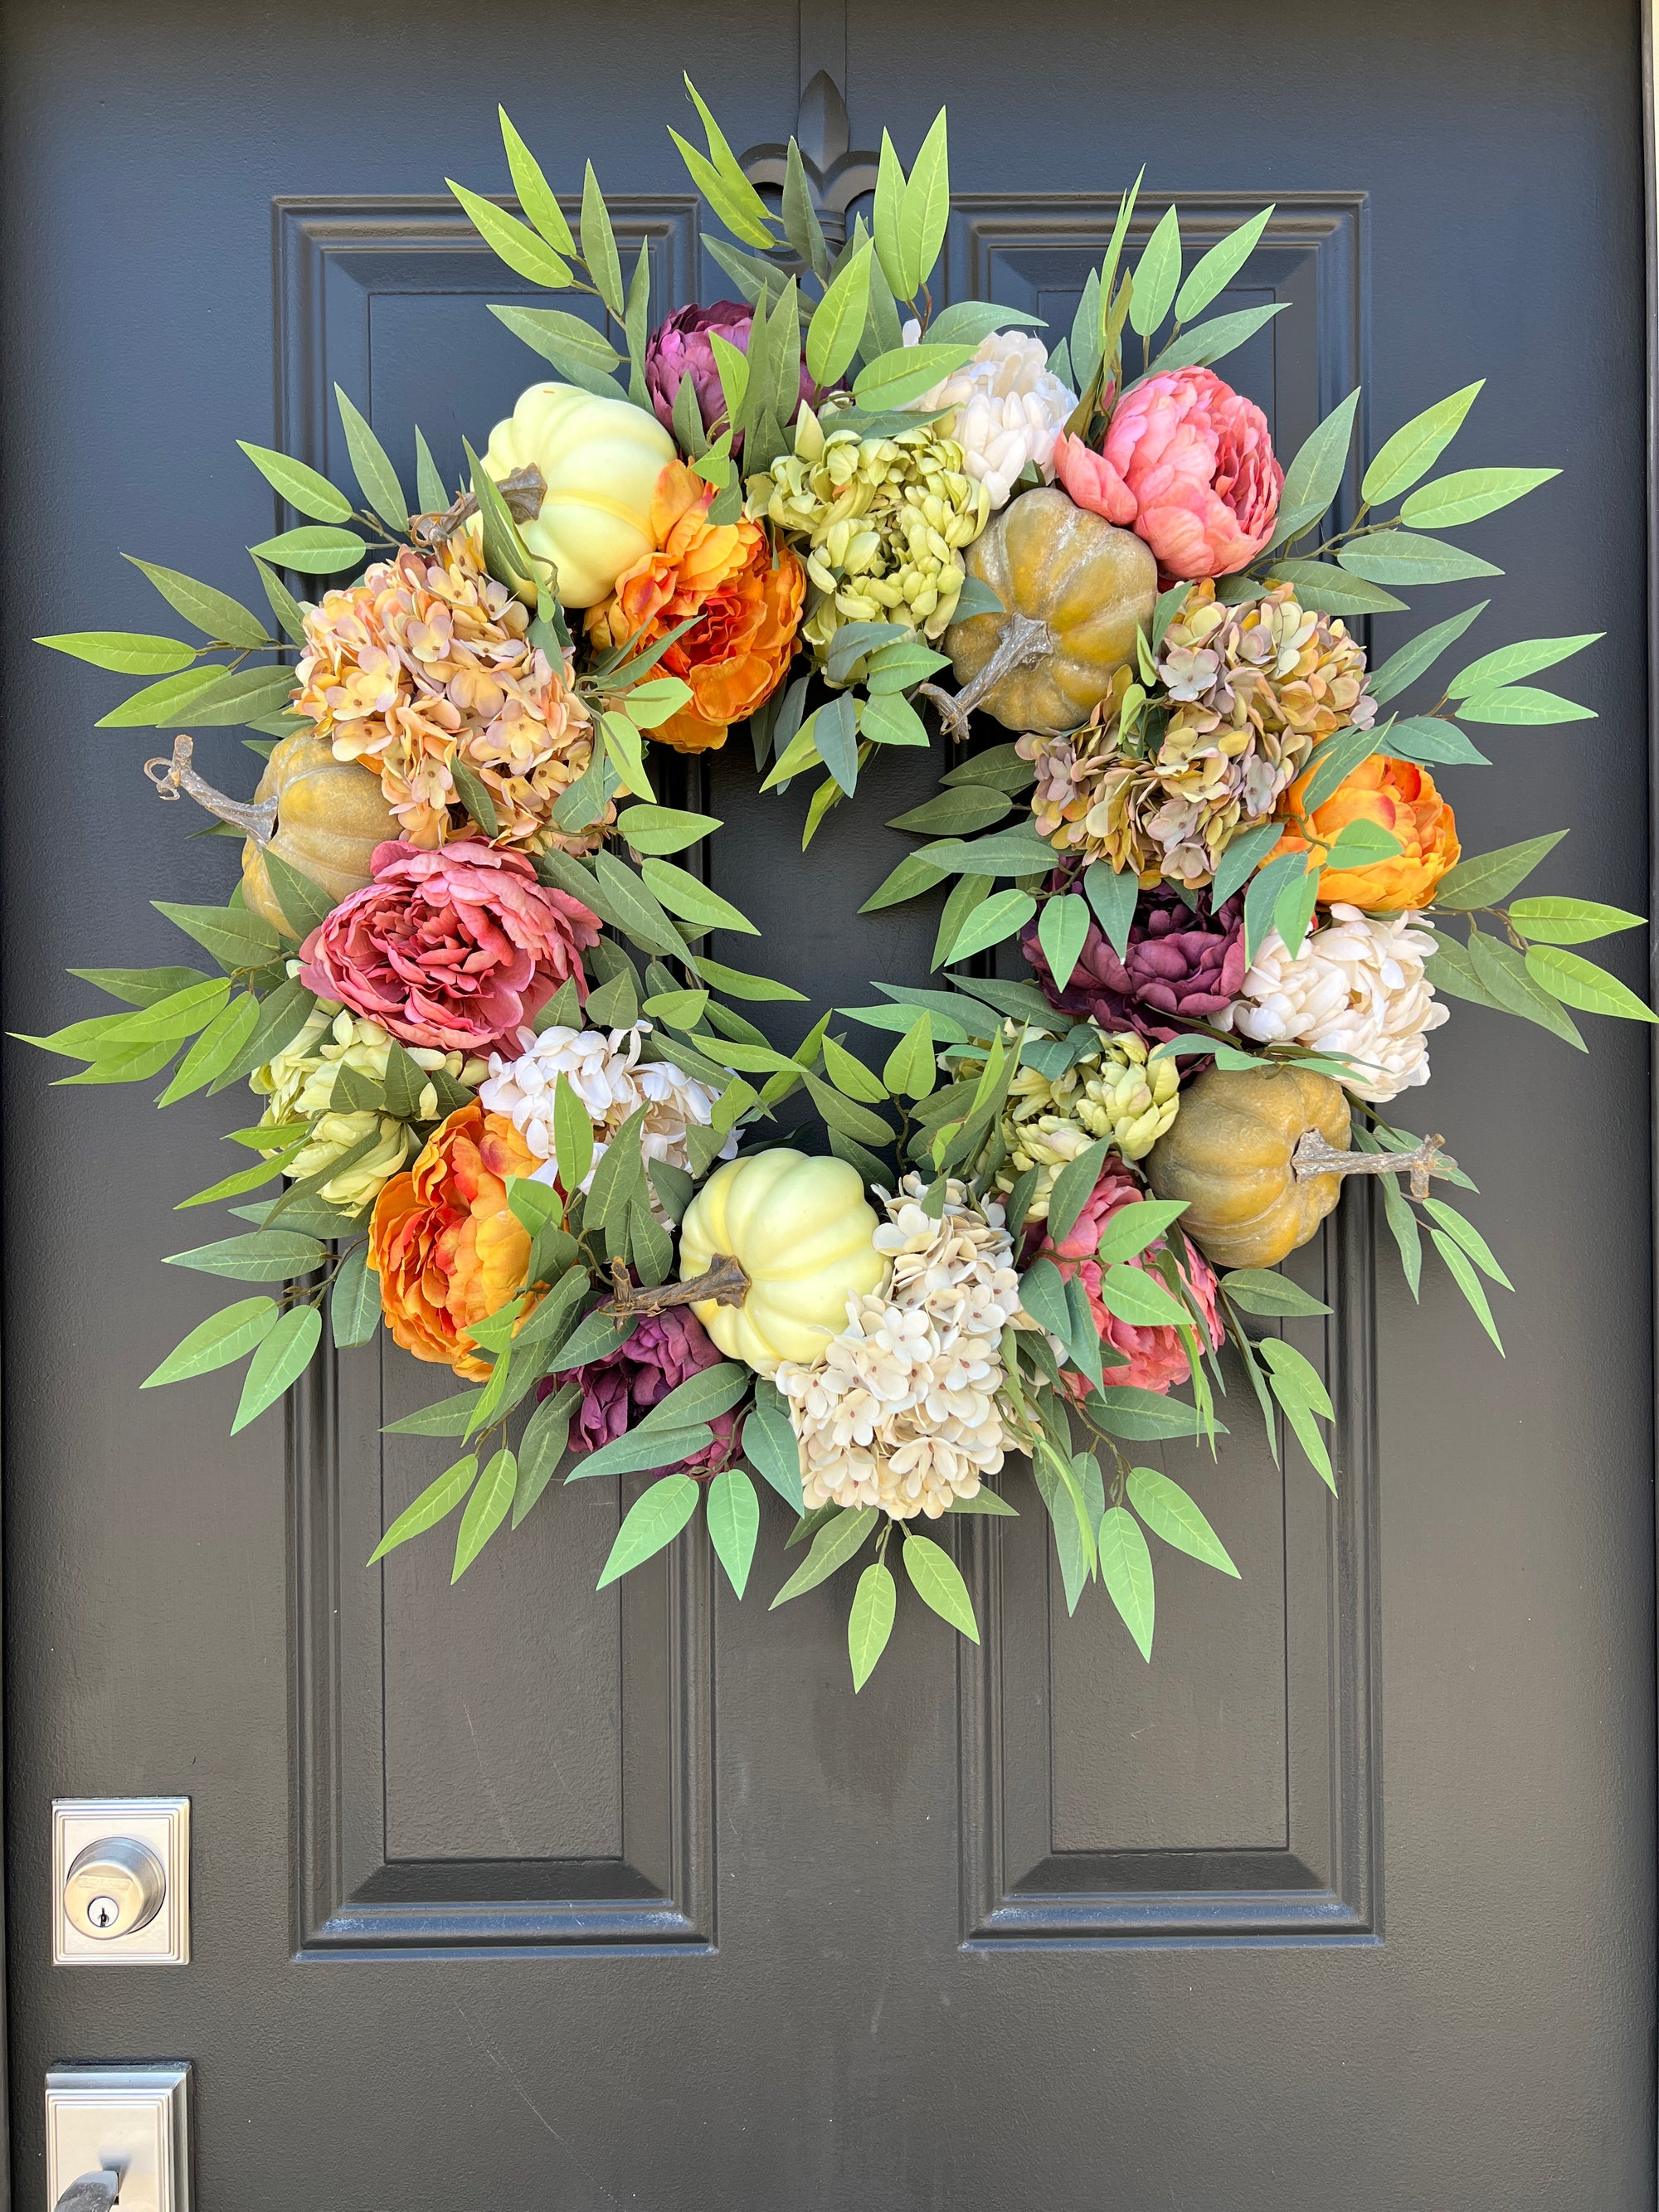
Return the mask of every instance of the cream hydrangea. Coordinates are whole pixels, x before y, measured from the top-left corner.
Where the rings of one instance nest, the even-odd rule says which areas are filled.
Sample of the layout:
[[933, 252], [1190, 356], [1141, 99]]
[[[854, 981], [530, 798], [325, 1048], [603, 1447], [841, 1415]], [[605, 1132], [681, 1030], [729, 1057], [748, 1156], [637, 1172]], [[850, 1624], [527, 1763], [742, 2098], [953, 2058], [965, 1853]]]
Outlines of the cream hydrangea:
[[1053, 458], [1057, 440], [1077, 404], [1077, 398], [1048, 368], [1047, 349], [1030, 333], [1009, 330], [983, 338], [972, 359], [911, 404], [918, 413], [952, 408], [955, 413], [937, 427], [962, 449], [963, 472], [986, 486], [993, 509], [1005, 505], [1024, 470], [1034, 464], [1047, 483], [1054, 480]]
[[1018, 1313], [1018, 1279], [1000, 1206], [974, 1203], [961, 1182], [950, 1182], [941, 1218], [934, 1220], [921, 1206], [922, 1179], [913, 1173], [884, 1204], [888, 1220], [875, 1231], [875, 1245], [891, 1262], [886, 1289], [848, 1302], [848, 1326], [812, 1364], [784, 1361], [775, 1372], [799, 1445], [805, 1504], [878, 1505], [896, 1518], [939, 1517], [957, 1498], [971, 1498], [1003, 1462], [1006, 1438], [997, 1396], [1005, 1381], [1000, 1334]]
[[1336, 902], [1330, 909], [1330, 921], [1311, 935], [1294, 957], [1275, 932], [1265, 939], [1241, 987], [1241, 995], [1217, 1022], [1260, 1043], [1295, 1043], [1351, 1058], [1355, 1069], [1344, 1085], [1360, 1098], [1378, 1104], [1430, 1079], [1426, 1035], [1449, 1019], [1449, 1008], [1436, 999], [1423, 967], [1434, 945], [1414, 911], [1372, 916], [1351, 905]]
[[[710, 1124], [715, 1094], [669, 1061], [641, 1061], [641, 1046], [653, 1024], [644, 1021], [606, 1032], [556, 1025], [538, 1035], [528, 1028], [519, 1031], [520, 1055], [515, 1059], [493, 1054], [479, 1095], [485, 1109], [510, 1117], [530, 1150], [546, 1164], [532, 1178], [550, 1184], [555, 1181], [554, 1098], [558, 1078], [564, 1075], [587, 1110], [595, 1134], [593, 1167], [603, 1157], [611, 1137], [641, 1106], [647, 1109], [641, 1127], [644, 1158], [682, 1168], [689, 1167], [685, 1140], [690, 1127]], [[735, 1133], [728, 1138], [720, 1157], [732, 1157], [738, 1145]], [[588, 1188], [592, 1170], [580, 1187]]]
[[[376, 1085], [385, 1081], [392, 1040], [381, 1026], [331, 1001], [319, 1000], [300, 1031], [284, 1049], [250, 1077], [250, 1087], [269, 1101], [258, 1126], [276, 1130], [308, 1120], [312, 1125], [307, 1140], [283, 1170], [292, 1179], [313, 1178], [378, 1131], [376, 1146], [319, 1189], [325, 1203], [351, 1212], [376, 1199], [381, 1188], [419, 1150], [419, 1139], [410, 1125], [385, 1111], [333, 1108], [335, 1087], [342, 1071], [348, 1068]], [[470, 1088], [477, 1088], [487, 1072], [483, 1060], [423, 1048], [404, 1048], [418, 1067], [428, 1074], [441, 1073]], [[431, 1121], [438, 1112], [437, 1091], [428, 1084], [418, 1101], [416, 1119]]]

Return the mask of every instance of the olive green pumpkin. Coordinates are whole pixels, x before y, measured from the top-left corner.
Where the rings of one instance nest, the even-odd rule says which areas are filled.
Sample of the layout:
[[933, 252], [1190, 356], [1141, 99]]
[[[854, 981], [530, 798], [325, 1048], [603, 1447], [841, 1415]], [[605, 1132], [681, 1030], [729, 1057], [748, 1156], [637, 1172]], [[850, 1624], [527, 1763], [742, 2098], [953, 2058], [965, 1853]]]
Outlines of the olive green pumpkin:
[[1347, 1146], [1351, 1120], [1346, 1094], [1331, 1079], [1289, 1066], [1248, 1071], [1208, 1070], [1188, 1089], [1175, 1121], [1142, 1164], [1149, 1182], [1158, 1197], [1187, 1202], [1180, 1226], [1218, 1268], [1271, 1267], [1311, 1238], [1338, 1202], [1343, 1177], [1338, 1172], [1297, 1179], [1291, 1158], [1304, 1133], [1315, 1133], [1338, 1152]]
[[243, 890], [246, 906], [287, 938], [296, 936], [275, 896], [264, 860], [269, 850], [319, 885], [336, 903], [369, 882], [371, 858], [377, 846], [400, 835], [397, 820], [385, 799], [379, 777], [353, 762], [338, 762], [327, 742], [304, 730], [279, 741], [270, 756], [256, 791], [254, 805], [275, 804], [275, 827], [266, 840], [251, 834], [243, 849]]
[[1079, 727], [1108, 692], [1116, 672], [1134, 658], [1137, 626], [1150, 623], [1158, 596], [1157, 561], [1142, 538], [1075, 506], [1062, 490], [1035, 489], [1011, 501], [963, 555], [968, 574], [994, 590], [1006, 612], [976, 616], [951, 626], [944, 641], [960, 686], [959, 708], [981, 707], [1007, 727], [1021, 732], [1060, 732]]

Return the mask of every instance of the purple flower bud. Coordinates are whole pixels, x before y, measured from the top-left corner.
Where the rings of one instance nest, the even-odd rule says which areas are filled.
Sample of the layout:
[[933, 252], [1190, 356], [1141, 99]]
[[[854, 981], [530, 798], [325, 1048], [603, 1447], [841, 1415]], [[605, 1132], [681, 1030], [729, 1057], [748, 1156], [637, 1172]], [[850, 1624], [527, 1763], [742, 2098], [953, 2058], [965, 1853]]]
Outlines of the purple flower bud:
[[[647, 339], [643, 372], [654, 412], [665, 427], [672, 430], [674, 404], [684, 378], [691, 377], [704, 431], [711, 434], [726, 416], [725, 400], [710, 337], [714, 332], [746, 354], [752, 320], [751, 310], [741, 303], [726, 300], [707, 307], [688, 307], [669, 316]], [[801, 399], [810, 399], [813, 387], [810, 375], [803, 363], [799, 392]], [[734, 448], [741, 450], [741, 434]], [[787, 422], [795, 419], [793, 408]]]
[[[704, 1368], [718, 1364], [722, 1356], [695, 1316], [684, 1308], [669, 1308], [660, 1315], [643, 1316], [626, 1344], [570, 1375], [548, 1378], [538, 1394], [541, 1396], [566, 1380], [578, 1380], [582, 1393], [571, 1425], [570, 1446], [578, 1452], [593, 1451], [626, 1433], [675, 1388]], [[697, 1476], [716, 1473], [731, 1456], [736, 1415], [727, 1413], [711, 1418], [714, 1442], [678, 1465], [678, 1470]]]

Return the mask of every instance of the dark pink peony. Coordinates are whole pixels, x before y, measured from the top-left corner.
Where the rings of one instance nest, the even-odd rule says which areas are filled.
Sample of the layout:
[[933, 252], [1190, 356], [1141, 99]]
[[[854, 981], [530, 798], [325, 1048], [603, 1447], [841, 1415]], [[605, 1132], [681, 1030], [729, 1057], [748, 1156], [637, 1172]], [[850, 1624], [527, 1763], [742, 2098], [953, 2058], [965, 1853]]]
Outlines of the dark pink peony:
[[[1096, 1255], [1103, 1226], [1121, 1208], [1145, 1199], [1145, 1188], [1127, 1164], [1113, 1155], [1069, 1234], [1055, 1244], [1044, 1224], [1031, 1224], [1042, 1233], [1033, 1248], [1028, 1241], [1027, 1264], [1039, 1255], [1053, 1259], [1063, 1277], [1082, 1279], [1103, 1348], [1103, 1380], [1107, 1385], [1128, 1384], [1163, 1394], [1189, 1377], [1189, 1360], [1181, 1336], [1173, 1327], [1147, 1327], [1128, 1324], [1107, 1311], [1099, 1296], [1103, 1267]], [[1212, 1348], [1218, 1348], [1224, 1334], [1217, 1314], [1215, 1276], [1208, 1263], [1194, 1247], [1188, 1246], [1182, 1273], [1206, 1320]], [[1149, 1261], [1167, 1249], [1161, 1239], [1146, 1255], [1128, 1263], [1146, 1269]], [[1080, 1396], [1086, 1386], [1067, 1370], [1066, 1387]]]
[[[673, 1389], [701, 1370], [719, 1363], [722, 1356], [694, 1315], [684, 1308], [670, 1308], [659, 1316], [643, 1317], [625, 1345], [568, 1376], [550, 1377], [540, 1388], [540, 1395], [568, 1379], [578, 1379], [582, 1394], [570, 1431], [570, 1448], [581, 1453], [594, 1450], [622, 1436]], [[701, 1477], [719, 1473], [732, 1455], [737, 1415], [728, 1412], [710, 1418], [714, 1442], [672, 1469]]]
[[526, 855], [465, 841], [429, 852], [401, 841], [382, 843], [372, 856], [372, 881], [335, 908], [304, 942], [301, 977], [310, 989], [379, 1023], [406, 1045], [477, 1054], [515, 1044], [516, 1034], [567, 979], [586, 995], [580, 951], [599, 940], [599, 919], [574, 896], [540, 884]]
[[1057, 991], [1034, 923], [1024, 933], [1020, 946], [1049, 1003], [1063, 1011], [1086, 1015], [1109, 1034], [1132, 1029], [1151, 1042], [1173, 1037], [1196, 1023], [1212, 1022], [1237, 998], [1244, 978], [1243, 893], [1235, 893], [1212, 915], [1207, 891], [1200, 891], [1194, 908], [1170, 884], [1139, 894], [1124, 957], [1121, 959], [1097, 925], [1092, 921], [1076, 968], [1065, 990]]
[[[647, 339], [643, 371], [653, 410], [664, 427], [672, 430], [674, 402], [684, 376], [691, 375], [704, 430], [710, 431], [725, 416], [726, 404], [709, 334], [715, 333], [746, 354], [752, 320], [751, 309], [741, 303], [724, 300], [708, 307], [688, 307], [669, 316]], [[814, 386], [804, 363], [800, 372], [799, 398], [810, 400]], [[734, 450], [742, 449], [740, 434]]]
[[1114, 412], [1098, 453], [1074, 437], [1061, 437], [1054, 457], [1058, 479], [1076, 504], [1138, 532], [1153, 550], [1165, 580], [1221, 577], [1243, 569], [1272, 539], [1284, 479], [1261, 410], [1205, 368], [1158, 373], [1132, 388]]

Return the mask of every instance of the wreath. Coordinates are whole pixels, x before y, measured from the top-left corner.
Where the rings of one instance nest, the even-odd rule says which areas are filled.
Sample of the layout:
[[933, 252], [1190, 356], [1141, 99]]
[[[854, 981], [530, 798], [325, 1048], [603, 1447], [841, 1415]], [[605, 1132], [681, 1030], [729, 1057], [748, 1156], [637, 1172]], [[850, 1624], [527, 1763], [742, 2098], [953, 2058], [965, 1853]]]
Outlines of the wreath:
[[[416, 500], [348, 395], [337, 398], [358, 497], [276, 450], [241, 448], [300, 520], [251, 551], [272, 617], [170, 568], [137, 564], [203, 642], [97, 631], [39, 641], [144, 682], [100, 726], [247, 726], [264, 769], [246, 802], [204, 781], [184, 734], [145, 773], [243, 842], [240, 884], [222, 906], [157, 902], [210, 965], [72, 970], [123, 1007], [27, 1041], [85, 1064], [70, 1084], [165, 1082], [157, 1103], [249, 1085], [260, 1110], [226, 1139], [248, 1162], [183, 1200], [247, 1224], [167, 1263], [259, 1286], [194, 1328], [143, 1388], [248, 1362], [233, 1431], [277, 1404], [319, 1350], [393, 1340], [465, 1385], [390, 1430], [456, 1439], [460, 1457], [392, 1521], [369, 1564], [460, 1511], [453, 1577], [561, 1477], [646, 1476], [597, 1577], [603, 1589], [702, 1521], [737, 1595], [749, 1581], [766, 1482], [797, 1516], [778, 1605], [860, 1560], [848, 1632], [855, 1688], [877, 1663], [895, 1619], [894, 1549], [921, 1601], [977, 1640], [967, 1584], [929, 1526], [951, 1515], [1015, 1513], [997, 1478], [1028, 1461], [1072, 1607], [1097, 1580], [1150, 1658], [1155, 1539], [1235, 1575], [1225, 1545], [1188, 1489], [1133, 1457], [1145, 1439], [1215, 1447], [1224, 1346], [1248, 1377], [1277, 1454], [1279, 1415], [1334, 1490], [1321, 1376], [1276, 1324], [1329, 1310], [1278, 1272], [1358, 1176], [1375, 1180], [1413, 1296], [1428, 1243], [1496, 1343], [1486, 1283], [1510, 1285], [1481, 1233], [1433, 1185], [1470, 1187], [1440, 1140], [1395, 1126], [1392, 1103], [1424, 1083], [1446, 994], [1517, 1015], [1579, 1046], [1570, 1009], [1652, 1021], [1641, 1000], [1571, 948], [1642, 920], [1577, 896], [1515, 895], [1564, 831], [1466, 858], [1437, 775], [1487, 763], [1465, 727], [1553, 725], [1589, 713], [1530, 680], [1595, 641], [1587, 635], [1508, 643], [1424, 684], [1486, 603], [1435, 623], [1374, 668], [1350, 621], [1404, 606], [1394, 591], [1498, 574], [1441, 534], [1504, 507], [1557, 471], [1491, 466], [1432, 474], [1481, 387], [1460, 390], [1398, 429], [1367, 464], [1352, 523], [1334, 527], [1359, 395], [1334, 408], [1284, 469], [1261, 409], [1214, 372], [1279, 306], [1206, 317], [1262, 235], [1267, 208], [1187, 265], [1173, 206], [1128, 266], [1132, 188], [1067, 335], [1045, 349], [1034, 317], [930, 291], [950, 206], [943, 112], [907, 173], [884, 133], [872, 211], [832, 258], [793, 141], [777, 207], [754, 186], [695, 89], [707, 152], [674, 137], [726, 236], [705, 242], [742, 297], [651, 320], [647, 251], [627, 278], [591, 164], [575, 226], [503, 113], [518, 216], [459, 183], [451, 189], [502, 261], [548, 292], [586, 294], [627, 337], [625, 360], [590, 319], [554, 307], [490, 310], [550, 363], [451, 491], [417, 430]], [[753, 925], [682, 861], [721, 824], [657, 798], [664, 751], [716, 748], [747, 722], [764, 791], [815, 775], [805, 838], [890, 747], [937, 745], [959, 758], [900, 827], [920, 841], [863, 910], [945, 890], [933, 977], [826, 1015], [783, 1052], [740, 1009], [805, 994], [700, 949]], [[992, 948], [1018, 944], [1023, 981], [987, 974]]]

